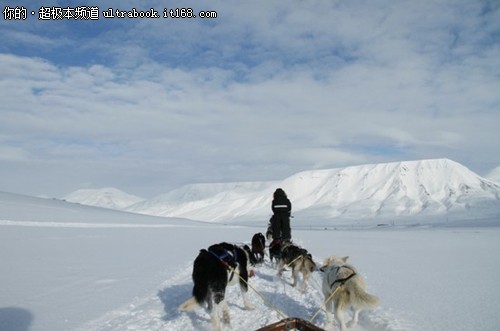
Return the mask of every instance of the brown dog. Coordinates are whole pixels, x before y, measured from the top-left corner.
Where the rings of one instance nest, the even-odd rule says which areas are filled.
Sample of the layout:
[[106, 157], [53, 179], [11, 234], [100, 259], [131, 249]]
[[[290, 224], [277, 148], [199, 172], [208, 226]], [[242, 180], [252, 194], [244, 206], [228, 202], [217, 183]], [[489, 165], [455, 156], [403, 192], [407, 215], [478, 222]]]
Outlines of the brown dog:
[[314, 261], [311, 254], [305, 249], [297, 246], [291, 243], [285, 243], [282, 247], [280, 260], [279, 261], [279, 270], [278, 275], [281, 276], [284, 269], [288, 266], [292, 268], [292, 275], [293, 281], [292, 286], [297, 286], [298, 274], [302, 273], [303, 277], [303, 281], [301, 290], [305, 290], [308, 280], [310, 277], [312, 272], [317, 269], [316, 263]]

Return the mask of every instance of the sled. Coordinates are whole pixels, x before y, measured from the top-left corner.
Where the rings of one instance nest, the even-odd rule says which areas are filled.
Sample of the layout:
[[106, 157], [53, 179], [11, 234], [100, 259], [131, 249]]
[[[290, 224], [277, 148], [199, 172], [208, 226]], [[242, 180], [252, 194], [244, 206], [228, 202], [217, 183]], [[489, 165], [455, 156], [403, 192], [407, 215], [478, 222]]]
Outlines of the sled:
[[254, 331], [325, 331], [324, 329], [320, 328], [313, 324], [307, 321], [297, 318], [287, 318], [272, 324], [263, 327]]

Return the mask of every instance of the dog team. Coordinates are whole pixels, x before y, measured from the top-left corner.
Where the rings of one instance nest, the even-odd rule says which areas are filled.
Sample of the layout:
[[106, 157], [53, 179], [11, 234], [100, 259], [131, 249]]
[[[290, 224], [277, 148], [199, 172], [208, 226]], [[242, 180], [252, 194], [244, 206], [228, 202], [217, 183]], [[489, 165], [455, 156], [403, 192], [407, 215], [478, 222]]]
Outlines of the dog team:
[[[347, 262], [348, 257], [340, 257], [332, 256], [325, 259], [323, 265], [318, 268], [311, 254], [305, 249], [294, 244], [290, 241], [285, 242], [273, 240], [269, 246], [269, 255], [271, 262], [277, 267], [279, 277], [287, 267], [291, 269], [293, 282], [290, 286], [297, 286], [299, 274], [302, 274], [302, 292], [306, 289], [307, 283], [313, 271], [322, 271], [322, 289], [326, 314], [325, 330], [333, 330], [333, 315], [341, 331], [356, 325], [358, 321], [358, 316], [361, 310], [373, 308], [378, 305], [378, 298], [366, 292], [366, 287], [364, 279], [359, 273], [356, 268]], [[194, 261], [192, 276], [194, 284], [191, 297], [180, 306], [180, 311], [190, 311], [196, 308], [206, 306], [210, 314], [212, 329], [216, 331], [222, 330], [222, 324], [226, 325], [230, 324], [229, 308], [225, 299], [226, 287], [232, 284], [239, 284], [245, 309], [253, 310], [254, 306], [248, 301], [247, 297], [249, 277], [254, 276], [253, 266], [264, 261], [266, 243], [266, 239], [262, 233], [256, 233], [251, 239], [251, 246], [231, 244], [225, 242], [213, 245], [206, 249], [202, 249]], [[346, 324], [344, 315], [348, 309], [352, 309], [352, 319]]]
[[[272, 209], [273, 213], [267, 229], [266, 236], [261, 233], [256, 233], [251, 239], [251, 248], [247, 245], [237, 245], [225, 242], [213, 245], [200, 251], [194, 262], [192, 276], [194, 284], [191, 298], [186, 301], [178, 308], [182, 311], [189, 311], [206, 305], [210, 316], [213, 331], [222, 331], [222, 325], [230, 325], [229, 308], [225, 299], [226, 286], [233, 284], [239, 284], [245, 309], [253, 310], [254, 306], [248, 301], [247, 296], [249, 278], [254, 275], [253, 266], [264, 261], [266, 242], [266, 238], [269, 242], [269, 257], [272, 265], [277, 266], [279, 277], [287, 268], [291, 268], [293, 281], [290, 285], [295, 287], [298, 282], [299, 274], [302, 274], [302, 292], [306, 289], [308, 281], [313, 271], [318, 270], [323, 273], [322, 286], [326, 316], [325, 330], [333, 330], [333, 315], [341, 331], [357, 324], [360, 311], [364, 309], [375, 308], [378, 304], [378, 298], [366, 292], [366, 287], [364, 279], [352, 265], [347, 262], [348, 257], [338, 257], [332, 256], [324, 260], [323, 266], [318, 268], [311, 255], [307, 250], [292, 243], [291, 238], [290, 222], [291, 204], [284, 191], [280, 187], [273, 194]], [[352, 309], [352, 320], [346, 323], [344, 314], [348, 309]]]

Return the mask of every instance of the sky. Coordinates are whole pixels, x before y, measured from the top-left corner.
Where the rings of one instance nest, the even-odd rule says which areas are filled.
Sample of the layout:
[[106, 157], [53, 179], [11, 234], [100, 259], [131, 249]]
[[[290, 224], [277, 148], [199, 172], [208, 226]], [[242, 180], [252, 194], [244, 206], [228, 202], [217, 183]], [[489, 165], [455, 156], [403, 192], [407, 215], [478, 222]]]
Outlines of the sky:
[[[300, 171], [375, 163], [448, 157], [483, 176], [499, 165], [500, 113], [500, 2], [459, 0], [441, 1], [255, 1], [243, 2], [190, 0], [186, 1], [45, 1], [40, 4], [22, 0], [1, 2], [0, 28], [0, 191], [61, 197], [81, 188], [115, 187], [147, 199], [188, 183], [281, 180]], [[97, 9], [98, 19], [60, 19], [38, 20], [41, 13], [85, 6]], [[157, 11], [161, 18], [104, 18], [108, 11]], [[163, 8], [191, 8], [196, 18], [163, 18]], [[15, 7], [26, 10], [26, 20], [12, 14]], [[213, 18], [199, 18], [201, 10], [212, 14]]]

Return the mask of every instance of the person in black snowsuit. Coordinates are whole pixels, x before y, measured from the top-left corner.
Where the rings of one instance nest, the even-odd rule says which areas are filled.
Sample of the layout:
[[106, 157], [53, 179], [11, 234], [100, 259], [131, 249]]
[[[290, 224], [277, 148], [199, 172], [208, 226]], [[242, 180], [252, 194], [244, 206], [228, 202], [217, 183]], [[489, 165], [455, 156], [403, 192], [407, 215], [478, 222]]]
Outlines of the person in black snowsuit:
[[290, 241], [291, 239], [290, 217], [291, 213], [291, 203], [283, 189], [279, 188], [274, 192], [272, 203], [272, 207], [273, 215], [271, 223], [273, 235], [273, 239], [276, 240]]

